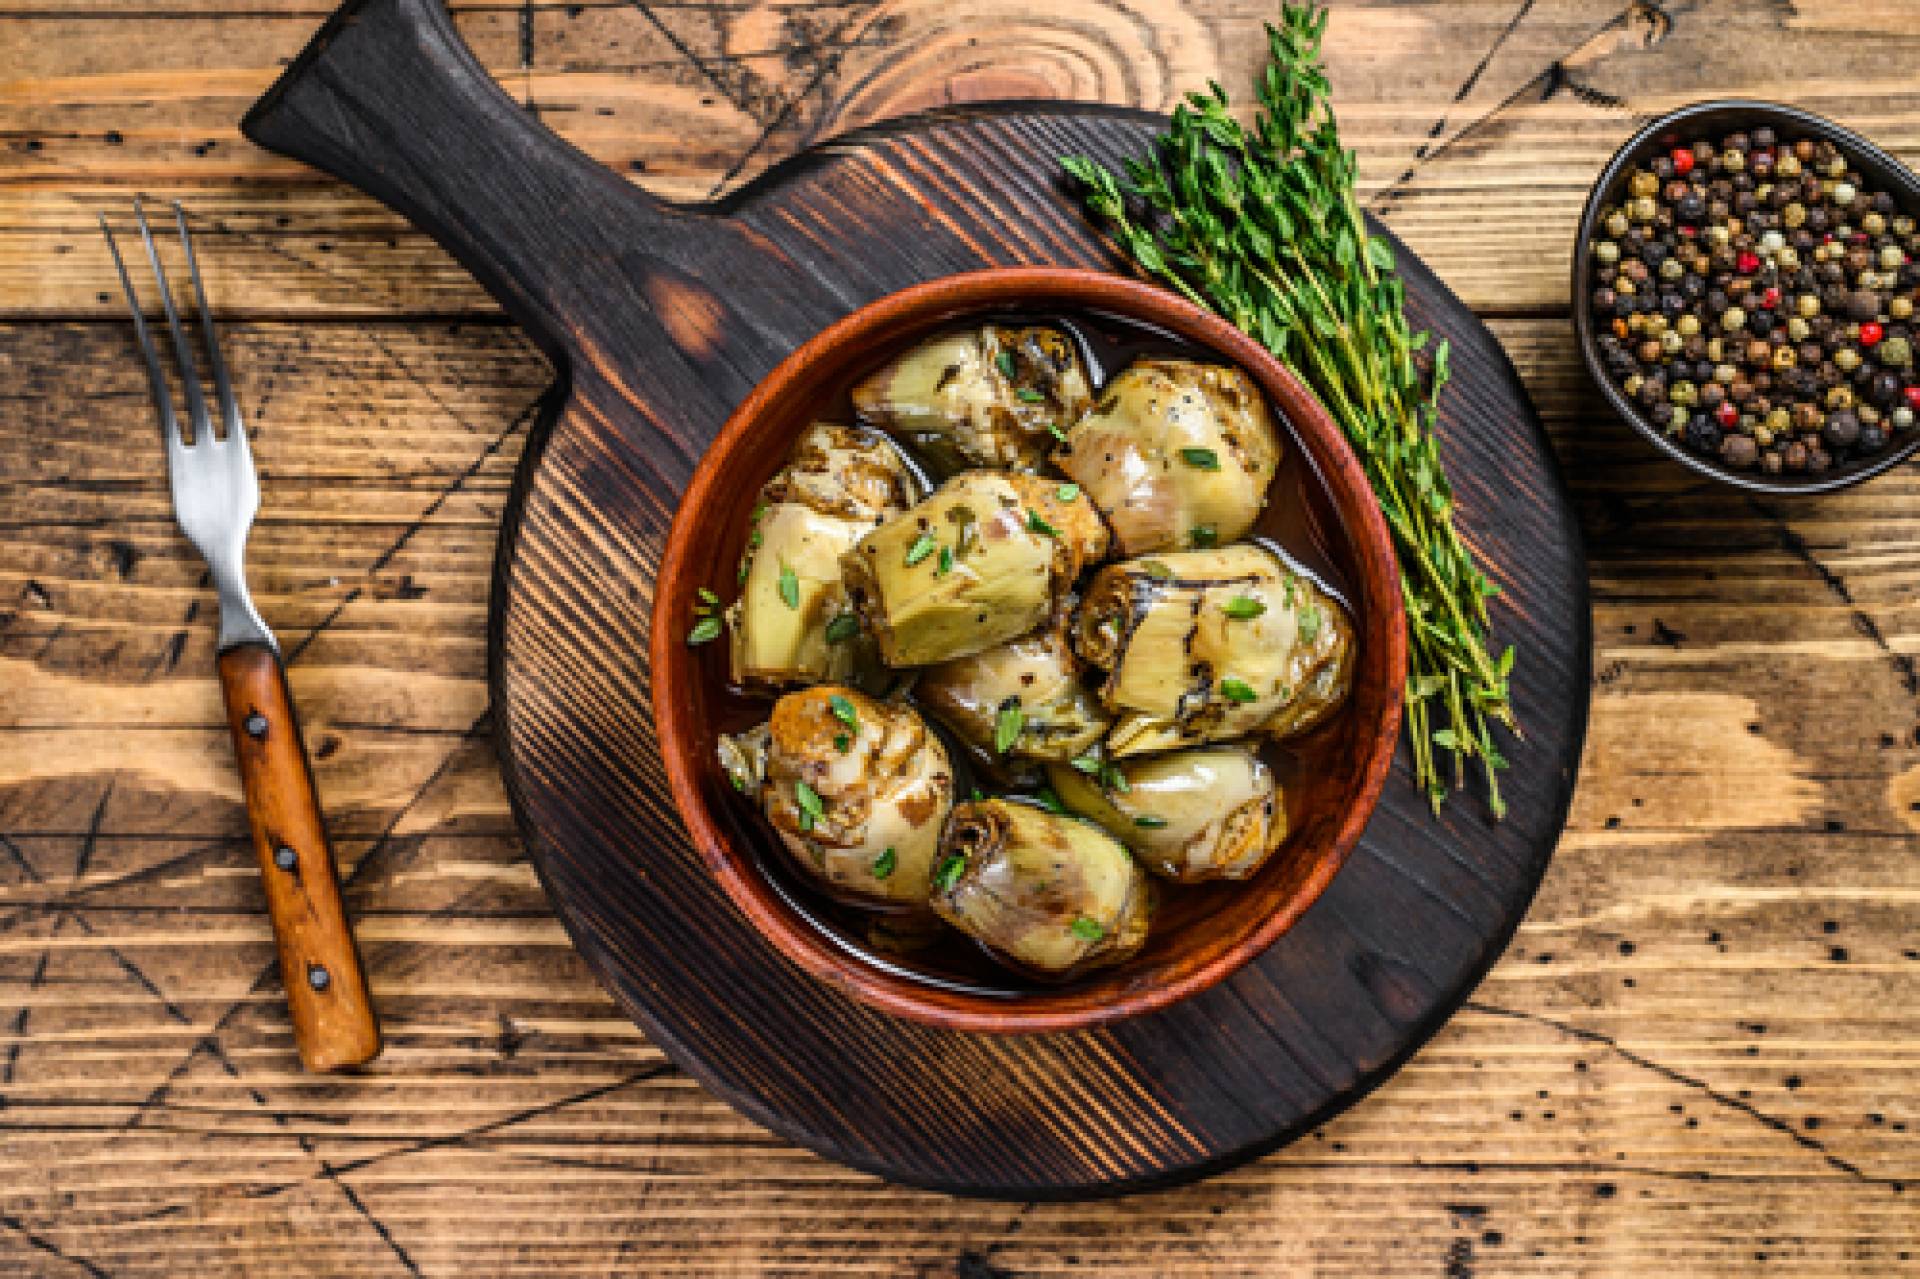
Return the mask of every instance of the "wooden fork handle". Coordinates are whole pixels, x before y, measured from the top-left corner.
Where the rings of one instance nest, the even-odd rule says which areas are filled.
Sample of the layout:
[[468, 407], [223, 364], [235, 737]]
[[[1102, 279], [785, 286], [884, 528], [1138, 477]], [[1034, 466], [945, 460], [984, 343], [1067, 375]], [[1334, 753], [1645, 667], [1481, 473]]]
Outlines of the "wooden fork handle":
[[342, 901], [335, 863], [325, 833], [310, 768], [278, 654], [261, 644], [242, 644], [220, 653], [218, 668], [286, 991], [296, 1044], [305, 1067], [316, 1072], [338, 1071], [366, 1063], [380, 1052], [380, 1036], [353, 936]]

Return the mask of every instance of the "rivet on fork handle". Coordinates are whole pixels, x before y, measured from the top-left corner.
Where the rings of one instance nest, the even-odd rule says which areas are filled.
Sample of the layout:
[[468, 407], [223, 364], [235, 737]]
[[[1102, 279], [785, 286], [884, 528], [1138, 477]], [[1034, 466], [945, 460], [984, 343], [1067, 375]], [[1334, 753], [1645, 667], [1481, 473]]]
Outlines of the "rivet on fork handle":
[[319, 814], [309, 766], [277, 654], [262, 645], [240, 645], [219, 654], [218, 667], [246, 797], [247, 811], [275, 933], [296, 1043], [306, 1067], [317, 1072], [338, 1070], [364, 1064], [380, 1052], [380, 1038], [361, 965], [342, 902], [335, 864]]

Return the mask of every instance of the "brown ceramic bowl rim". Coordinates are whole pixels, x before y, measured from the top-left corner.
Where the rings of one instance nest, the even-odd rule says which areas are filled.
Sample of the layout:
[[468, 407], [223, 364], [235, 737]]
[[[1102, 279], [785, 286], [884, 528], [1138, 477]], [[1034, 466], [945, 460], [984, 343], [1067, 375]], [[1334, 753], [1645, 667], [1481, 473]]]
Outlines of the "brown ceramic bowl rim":
[[1587, 248], [1603, 207], [1634, 164], [1653, 155], [1672, 134], [1721, 128], [1734, 123], [1782, 126], [1837, 143], [1868, 179], [1902, 195], [1910, 211], [1920, 207], [1920, 176], [1870, 140], [1826, 118], [1786, 104], [1731, 98], [1696, 102], [1661, 115], [1639, 129], [1616, 152], [1591, 187], [1576, 234], [1571, 267], [1573, 320], [1577, 346], [1591, 377], [1619, 416], [1668, 456], [1697, 473], [1748, 492], [1787, 496], [1829, 493], [1865, 481], [1908, 459], [1920, 445], [1920, 429], [1913, 430], [1907, 442], [1867, 461], [1850, 464], [1819, 476], [1801, 479], [1735, 471], [1690, 450], [1647, 421], [1606, 372], [1600, 360], [1588, 303], [1593, 269]]
[[[829, 326], [790, 354], [732, 414], [698, 465], [672, 522], [654, 595], [650, 659], [656, 685], [683, 672], [690, 657], [680, 623], [661, 602], [694, 597], [692, 544], [707, 531], [702, 518], [715, 493], [736, 482], [727, 463], [750, 447], [763, 418], [780, 406], [799, 372], [849, 346], [864, 350], [885, 344], [906, 324], [997, 311], [1057, 307], [1109, 313], [1150, 323], [1224, 356], [1250, 373], [1293, 428], [1321, 475], [1354, 561], [1363, 641], [1386, 655], [1362, 666], [1384, 670], [1381, 721], [1357, 733], [1357, 748], [1368, 753], [1354, 793], [1308, 878], [1255, 929], [1162, 983], [1103, 989], [1096, 973], [1087, 982], [1012, 1000], [937, 988], [853, 958], [835, 941], [792, 913], [751, 858], [737, 855], [704, 801], [701, 770], [717, 770], [716, 762], [691, 758], [696, 726], [684, 720], [678, 699], [654, 696], [659, 745], [676, 805], [704, 862], [757, 930], [807, 972], [880, 1010], [951, 1030], [1009, 1033], [1061, 1032], [1092, 1027], [1163, 1009], [1223, 980], [1275, 943], [1322, 893], [1350, 854], [1378, 802], [1397, 744], [1406, 662], [1404, 612], [1389, 532], [1362, 468], [1339, 428], [1310, 392], [1264, 348], [1230, 324], [1154, 285], [1106, 273], [1065, 268], [1026, 267], [985, 270], [927, 280], [871, 302]], [[1385, 572], [1364, 572], [1368, 563], [1387, 566]]]

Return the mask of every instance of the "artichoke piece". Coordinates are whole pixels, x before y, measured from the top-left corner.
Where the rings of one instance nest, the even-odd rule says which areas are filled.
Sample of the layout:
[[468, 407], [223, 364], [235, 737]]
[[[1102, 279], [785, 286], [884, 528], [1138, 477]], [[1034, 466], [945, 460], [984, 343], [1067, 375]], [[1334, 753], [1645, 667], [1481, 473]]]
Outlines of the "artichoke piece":
[[1243, 537], [1255, 524], [1280, 461], [1280, 446], [1265, 399], [1249, 376], [1237, 368], [1176, 359], [1143, 359], [1129, 366], [1109, 383], [1095, 408], [1075, 423], [1053, 455], [1053, 463], [1079, 484], [1109, 522], [1119, 551], [1130, 556], [1182, 548], [1224, 545]]
[[[953, 775], [943, 748], [913, 709], [876, 700], [851, 688], [823, 685], [787, 694], [775, 704], [768, 725], [719, 742], [720, 761], [738, 787], [756, 794], [768, 819], [799, 869], [835, 899], [883, 911], [925, 912], [931, 872], [953, 796]], [[751, 779], [758, 768], [759, 786], [741, 786], [740, 777]]]
[[862, 420], [894, 432], [949, 470], [968, 466], [1039, 471], [1053, 442], [1051, 430], [1079, 418], [1090, 400], [1089, 382], [1074, 343], [1061, 331], [1043, 327], [989, 326], [937, 336], [901, 355], [856, 385], [850, 396]]
[[1148, 887], [1144, 876], [1124, 847], [1096, 826], [1021, 803], [995, 799], [957, 805], [948, 822], [930, 900], [936, 913], [1007, 965], [1040, 978], [1055, 979], [1126, 958], [1144, 945], [1148, 926]]
[[1109, 674], [1100, 692], [1117, 719], [1106, 746], [1114, 757], [1161, 751], [1267, 731], [1270, 721], [1297, 732], [1300, 717], [1316, 721], [1332, 711], [1346, 690], [1344, 673], [1326, 687], [1316, 680], [1330, 664], [1344, 665], [1353, 630], [1344, 610], [1309, 580], [1289, 570], [1274, 553], [1251, 543], [1214, 550], [1178, 553], [1106, 566], [1093, 579], [1077, 615], [1074, 642], [1080, 656]]
[[788, 684], [849, 679], [871, 655], [871, 645], [863, 643], [854, 627], [839, 571], [838, 558], [875, 525], [906, 508], [915, 494], [915, 482], [895, 447], [883, 437], [854, 427], [815, 423], [801, 436], [786, 466], [763, 489], [755, 513], [738, 599], [727, 610], [732, 680], [743, 688], [771, 690]]
[[1073, 652], [1068, 635], [1069, 608], [1062, 606], [1038, 630], [979, 653], [947, 661], [922, 672], [915, 686], [916, 701], [983, 756], [1036, 761], [1065, 760], [1084, 752], [1103, 737], [1112, 719], [1081, 677], [1084, 666]]
[[1284, 842], [1288, 830], [1286, 813], [1272, 771], [1255, 753], [1239, 745], [1194, 749], [1112, 764], [1122, 780], [1110, 788], [1073, 765], [1053, 764], [1048, 769], [1049, 782], [1066, 807], [1099, 823], [1130, 849], [1152, 872], [1179, 882], [1246, 878]]
[[1046, 619], [1084, 566], [1104, 555], [1108, 533], [1091, 504], [1071, 488], [1033, 476], [971, 470], [951, 478], [923, 502], [868, 533], [840, 562], [847, 588], [888, 666], [922, 666], [979, 653], [1035, 629]]

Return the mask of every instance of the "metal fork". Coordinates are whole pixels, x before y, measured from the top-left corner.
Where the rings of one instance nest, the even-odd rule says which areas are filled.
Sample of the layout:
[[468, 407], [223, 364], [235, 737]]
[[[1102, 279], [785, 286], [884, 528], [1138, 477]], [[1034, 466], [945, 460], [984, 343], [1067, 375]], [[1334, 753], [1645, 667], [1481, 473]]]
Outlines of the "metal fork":
[[365, 1063], [379, 1052], [380, 1039], [357, 950], [341, 899], [337, 874], [275, 639], [252, 603], [244, 574], [244, 549], [260, 500], [250, 451], [181, 205], [172, 206], [201, 322], [223, 429], [215, 432], [186, 328], [182, 324], [143, 209], [136, 197], [134, 214], [155, 279], [179, 364], [192, 440], [183, 433], [148, 324], [105, 216], [98, 218], [128, 302], [165, 441], [171, 492], [178, 524], [207, 563], [219, 600], [218, 668], [299, 1052], [308, 1070], [332, 1071]]

